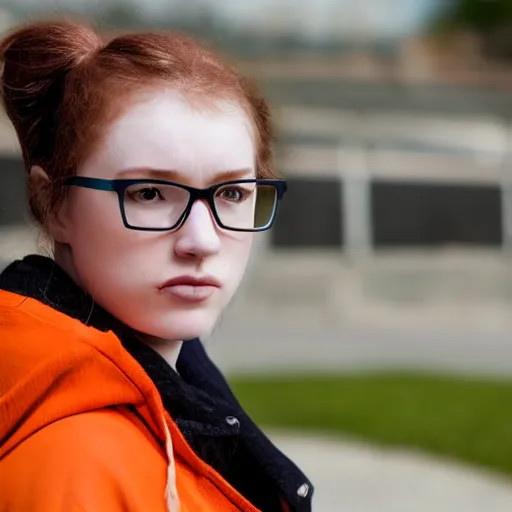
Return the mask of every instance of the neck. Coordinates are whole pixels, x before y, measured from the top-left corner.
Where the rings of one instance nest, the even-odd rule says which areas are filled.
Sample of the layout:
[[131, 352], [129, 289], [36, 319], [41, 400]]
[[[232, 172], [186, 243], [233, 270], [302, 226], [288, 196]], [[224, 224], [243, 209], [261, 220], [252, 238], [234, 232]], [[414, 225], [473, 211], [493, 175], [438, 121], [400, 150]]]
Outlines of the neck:
[[176, 371], [177, 362], [183, 342], [184, 341], [178, 340], [164, 340], [143, 335], [139, 338], [145, 343], [156, 351], [160, 356], [164, 358], [167, 363]]
[[53, 257], [54, 261], [70, 276], [77, 285], [84, 289], [78, 277], [74, 267], [69, 247], [63, 244], [57, 243], [54, 244]]

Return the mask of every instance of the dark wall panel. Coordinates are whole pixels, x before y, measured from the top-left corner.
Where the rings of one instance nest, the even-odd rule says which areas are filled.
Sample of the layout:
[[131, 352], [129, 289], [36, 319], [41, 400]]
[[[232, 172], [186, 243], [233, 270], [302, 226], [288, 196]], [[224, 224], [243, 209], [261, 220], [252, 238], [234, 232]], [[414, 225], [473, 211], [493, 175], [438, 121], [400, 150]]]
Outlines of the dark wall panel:
[[291, 178], [287, 180], [288, 184], [288, 191], [281, 203], [277, 220], [271, 232], [272, 246], [279, 248], [306, 248], [337, 247], [341, 248], [343, 241], [341, 222], [342, 222], [342, 191], [340, 181], [335, 179]]
[[0, 226], [24, 223], [28, 217], [27, 211], [26, 182], [26, 174], [22, 163], [19, 158], [2, 156], [0, 159]]
[[376, 181], [371, 186], [373, 241], [375, 247], [412, 246], [437, 246], [448, 244], [499, 246], [502, 242], [501, 195], [499, 186], [457, 184], [407, 183]]

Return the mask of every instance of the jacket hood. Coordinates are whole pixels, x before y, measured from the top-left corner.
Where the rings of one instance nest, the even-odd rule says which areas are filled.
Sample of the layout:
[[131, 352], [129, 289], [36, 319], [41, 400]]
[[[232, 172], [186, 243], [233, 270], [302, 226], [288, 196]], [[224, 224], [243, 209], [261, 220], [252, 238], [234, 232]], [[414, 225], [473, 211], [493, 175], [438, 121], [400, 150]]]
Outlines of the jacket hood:
[[118, 405], [132, 405], [139, 409], [148, 403], [152, 406], [144, 415], [155, 434], [162, 439], [166, 439], [161, 419], [163, 408], [150, 380], [139, 366], [123, 349], [119, 340], [112, 332], [102, 333], [48, 307], [34, 300], [4, 291], [0, 291], [0, 326], [2, 330], [2, 339], [0, 345], [0, 446], [0, 459], [31, 434], [50, 423], [71, 415]]
[[170, 449], [170, 437], [164, 417], [164, 409], [157, 391], [150, 379], [136, 362], [123, 348], [120, 341], [111, 331], [104, 333], [88, 326], [35, 300], [0, 289], [0, 326], [2, 337], [0, 344], [0, 460], [36, 431], [54, 422], [72, 415], [120, 405], [133, 406], [143, 418], [156, 437], [167, 450], [170, 466], [173, 458]]

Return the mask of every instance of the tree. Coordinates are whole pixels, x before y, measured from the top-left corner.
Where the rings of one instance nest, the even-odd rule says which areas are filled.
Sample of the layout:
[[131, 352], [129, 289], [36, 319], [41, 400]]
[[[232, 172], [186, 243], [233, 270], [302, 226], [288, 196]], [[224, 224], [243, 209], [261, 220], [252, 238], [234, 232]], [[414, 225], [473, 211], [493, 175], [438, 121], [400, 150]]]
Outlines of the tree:
[[481, 37], [483, 53], [490, 58], [512, 60], [512, 0], [451, 0], [441, 9], [435, 25], [437, 29], [443, 33], [460, 30], [473, 32]]
[[480, 33], [485, 34], [508, 23], [512, 23], [512, 3], [508, 0], [457, 0], [451, 2], [448, 6], [446, 13], [448, 20], [453, 24], [465, 27], [470, 28]]

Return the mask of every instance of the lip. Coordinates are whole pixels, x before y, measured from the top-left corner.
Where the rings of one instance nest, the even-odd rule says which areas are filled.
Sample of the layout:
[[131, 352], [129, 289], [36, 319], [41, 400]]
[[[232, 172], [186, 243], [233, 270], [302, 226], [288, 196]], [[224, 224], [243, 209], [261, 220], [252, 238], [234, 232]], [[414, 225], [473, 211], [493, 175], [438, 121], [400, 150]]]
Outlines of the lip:
[[208, 287], [221, 288], [221, 283], [217, 279], [212, 276], [198, 276], [200, 277], [184, 275], [172, 279], [168, 281], [161, 285], [160, 289], [171, 288], [169, 287], [179, 286], [202, 287]]
[[191, 303], [198, 303], [206, 301], [214, 294], [215, 290], [221, 287], [220, 281], [211, 276], [203, 276], [199, 277], [191, 276], [179, 276], [166, 282], [160, 287], [160, 291], [183, 301]]

